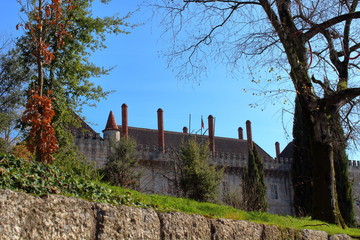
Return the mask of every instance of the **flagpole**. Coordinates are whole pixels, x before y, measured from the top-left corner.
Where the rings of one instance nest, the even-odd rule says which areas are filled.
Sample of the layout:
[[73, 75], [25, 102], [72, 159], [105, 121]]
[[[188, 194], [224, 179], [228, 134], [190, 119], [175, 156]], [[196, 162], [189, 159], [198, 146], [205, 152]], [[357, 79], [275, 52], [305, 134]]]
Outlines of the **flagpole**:
[[191, 135], [191, 114], [189, 114], [189, 132]]

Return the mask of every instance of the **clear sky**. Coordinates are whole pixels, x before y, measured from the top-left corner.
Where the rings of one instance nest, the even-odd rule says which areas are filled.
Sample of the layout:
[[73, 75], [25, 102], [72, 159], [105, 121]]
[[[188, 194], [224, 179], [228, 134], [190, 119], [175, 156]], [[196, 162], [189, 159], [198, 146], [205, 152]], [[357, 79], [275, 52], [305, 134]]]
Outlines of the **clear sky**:
[[[130, 35], [109, 36], [106, 42], [107, 49], [93, 54], [92, 59], [96, 64], [107, 67], [116, 66], [110, 74], [93, 80], [107, 90], [116, 90], [108, 98], [101, 101], [96, 108], [84, 108], [84, 115], [92, 125], [95, 131], [100, 132], [104, 129], [110, 109], [114, 112], [118, 124], [121, 124], [121, 104], [126, 103], [129, 108], [129, 126], [157, 129], [157, 109], [161, 107], [164, 111], [165, 130], [172, 131], [182, 131], [183, 126], [189, 126], [189, 113], [192, 117], [191, 130], [196, 131], [200, 129], [201, 117], [202, 115], [207, 129], [207, 116], [211, 114], [216, 118], [215, 127], [215, 136], [238, 138], [237, 127], [245, 127], [246, 120], [251, 120], [253, 128], [253, 140], [272, 156], [275, 156], [275, 142], [279, 141], [282, 150], [290, 140], [285, 136], [284, 125], [291, 136], [292, 120], [290, 114], [285, 114], [285, 121], [282, 120], [282, 108], [291, 109], [291, 105], [276, 102], [275, 106], [269, 104], [251, 108], [249, 104], [259, 102], [262, 98], [252, 95], [250, 90], [246, 94], [242, 89], [250, 89], [254, 86], [245, 74], [232, 74], [226, 71], [225, 67], [210, 63], [207, 77], [200, 79], [200, 83], [176, 78], [172, 70], [167, 68], [166, 60], [159, 53], [168, 44], [161, 39], [162, 28], [157, 20], [150, 20], [151, 10], [143, 9], [135, 13], [129, 20], [132, 23], [144, 23], [143, 25], [134, 29]], [[19, 4], [14, 0], [0, 0], [3, 11], [0, 17], [0, 36], [9, 37], [15, 37], [22, 33], [22, 30], [16, 31], [15, 26], [19, 21]], [[99, 0], [94, 5], [94, 15], [113, 15], [117, 13], [121, 16], [130, 11], [136, 10], [141, 0], [114, 0], [107, 5], [101, 4]]]

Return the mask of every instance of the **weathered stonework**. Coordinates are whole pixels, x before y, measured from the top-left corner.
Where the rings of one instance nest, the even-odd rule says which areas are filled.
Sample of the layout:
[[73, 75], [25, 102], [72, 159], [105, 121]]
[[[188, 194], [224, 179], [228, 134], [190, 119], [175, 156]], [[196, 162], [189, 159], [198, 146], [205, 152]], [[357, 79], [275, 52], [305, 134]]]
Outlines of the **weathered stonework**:
[[161, 234], [162, 239], [210, 239], [211, 237], [210, 224], [208, 220], [204, 216], [196, 215], [190, 215], [178, 212], [173, 212], [169, 213], [158, 213], [161, 224]]
[[326, 232], [309, 230], [297, 230], [243, 221], [237, 221], [226, 219], [213, 219], [197, 215], [188, 215], [183, 213], [173, 212], [167, 213], [157, 212], [151, 209], [145, 209], [123, 206], [115, 206], [85, 201], [80, 199], [66, 197], [58, 195], [49, 195], [38, 197], [8, 190], [0, 190], [0, 240], [37, 240], [41, 239], [62, 240], [95, 240], [130, 239], [189, 239], [220, 240], [224, 239], [275, 240], [283, 239], [310, 240], [346, 240], [351, 238], [346, 235], [340, 235], [328, 236]]
[[[173, 180], [175, 175], [172, 150], [168, 149], [163, 153], [155, 146], [139, 145], [137, 156], [141, 164], [139, 170], [141, 174], [140, 185], [138, 190], [145, 193], [152, 193], [170, 195], [176, 195], [176, 191]], [[265, 171], [265, 179], [267, 190], [267, 198], [269, 207], [268, 211], [272, 213], [286, 215], [294, 215], [294, 211], [292, 205], [293, 196], [291, 178], [291, 159], [263, 158]], [[223, 180], [219, 187], [219, 200], [223, 201], [225, 194], [229, 192], [237, 192], [241, 196], [241, 190], [240, 186], [242, 169], [246, 166], [247, 158], [247, 154], [239, 155], [227, 153], [216, 152], [211, 162], [225, 168]], [[75, 139], [75, 143], [83, 154], [91, 161], [95, 162], [99, 168], [105, 165], [108, 148], [109, 140], [81, 136]], [[354, 204], [357, 223], [360, 223], [360, 163], [355, 161], [351, 161], [349, 167], [349, 176], [351, 180], [354, 180], [353, 189], [355, 200]]]
[[[96, 163], [96, 167], [103, 167], [106, 162], [110, 141], [118, 141], [119, 137], [128, 136], [135, 138], [138, 143], [137, 157], [141, 166], [137, 169], [141, 176], [138, 190], [144, 193], [152, 193], [177, 196], [179, 192], [175, 185], [176, 179], [175, 162], [177, 158], [174, 153], [183, 140], [195, 135], [190, 134], [185, 126], [183, 133], [164, 131], [163, 111], [158, 109], [158, 130], [137, 128], [128, 126], [127, 105], [123, 104], [122, 109], [122, 126], [117, 126], [114, 116], [111, 111], [102, 137], [87, 125], [87, 133], [76, 132], [75, 137], [75, 144], [88, 160]], [[247, 121], [246, 126], [247, 140], [243, 139], [242, 129], [239, 127], [239, 139], [222, 138], [213, 136], [214, 132], [213, 118], [209, 115], [209, 136], [196, 135], [197, 139], [203, 142], [209, 141], [212, 154], [210, 163], [224, 168], [223, 179], [218, 188], [218, 200], [225, 203], [230, 202], [241, 202], [241, 182], [243, 169], [247, 165], [249, 144], [255, 144], [263, 160], [265, 173], [265, 182], [267, 190], [268, 212], [283, 215], [294, 215], [293, 202], [293, 194], [291, 176], [291, 159], [281, 158], [280, 146], [276, 143], [277, 158], [273, 158], [252, 141], [251, 121]], [[354, 205], [356, 220], [360, 225], [360, 162], [354, 161], [349, 161], [349, 177], [353, 183]], [[286, 154], [282, 156], [291, 156], [291, 154]]]

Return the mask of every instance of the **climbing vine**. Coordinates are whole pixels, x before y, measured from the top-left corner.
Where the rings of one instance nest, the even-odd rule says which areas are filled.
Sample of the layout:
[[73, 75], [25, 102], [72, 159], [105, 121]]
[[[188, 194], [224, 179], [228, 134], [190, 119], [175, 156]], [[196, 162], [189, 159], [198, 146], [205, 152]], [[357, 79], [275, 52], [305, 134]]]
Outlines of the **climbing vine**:
[[36, 152], [35, 153], [37, 160], [46, 163], [51, 163], [55, 160], [52, 155], [58, 150], [58, 146], [54, 128], [54, 124], [52, 123], [52, 119], [55, 114], [52, 104], [51, 91], [49, 91], [47, 95], [40, 96], [38, 91], [31, 90], [29, 99], [26, 105], [26, 109], [21, 120], [25, 123], [29, 124], [31, 128], [28, 138], [27, 145], [28, 150], [32, 153]]
[[[39, 0], [32, 3], [33, 9], [27, 13], [30, 22], [23, 24], [16, 25], [17, 30], [22, 25], [31, 37], [29, 43], [33, 49], [32, 54], [37, 67], [37, 82], [34, 87], [30, 90], [25, 111], [22, 118], [23, 123], [31, 128], [28, 138], [27, 145], [28, 150], [35, 154], [37, 160], [46, 163], [51, 163], [55, 160], [52, 155], [59, 149], [54, 128], [53, 119], [55, 114], [52, 103], [53, 99], [51, 96], [52, 92], [50, 88], [44, 95], [44, 86], [43, 65], [51, 63], [56, 57], [55, 53], [51, 50], [50, 45], [55, 44], [57, 49], [64, 47], [65, 43], [64, 38], [70, 34], [66, 30], [71, 23], [62, 19], [63, 15], [62, 8], [64, 7], [70, 10], [74, 9], [74, 5], [72, 4], [72, 0], [53, 0], [49, 1], [43, 0]], [[55, 42], [50, 43], [46, 41], [50, 34], [54, 34]]]

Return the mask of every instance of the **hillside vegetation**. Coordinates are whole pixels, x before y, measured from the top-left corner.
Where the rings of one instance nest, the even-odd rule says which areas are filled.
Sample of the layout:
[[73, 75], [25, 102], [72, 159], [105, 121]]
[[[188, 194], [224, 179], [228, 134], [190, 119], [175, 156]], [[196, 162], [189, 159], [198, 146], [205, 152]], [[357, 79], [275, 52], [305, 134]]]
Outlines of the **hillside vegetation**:
[[10, 189], [36, 195], [53, 194], [59, 194], [67, 196], [83, 198], [87, 200], [113, 204], [121, 204], [131, 206], [149, 208], [153, 208], [159, 211], [179, 211], [192, 214], [200, 214], [207, 217], [220, 218], [227, 218], [237, 220], [244, 220], [290, 228], [301, 229], [309, 229], [325, 231], [330, 234], [341, 233], [360, 238], [360, 229], [354, 228], [341, 229], [337, 226], [318, 221], [314, 221], [308, 218], [296, 218], [288, 216], [282, 216], [261, 212], [247, 212], [227, 206], [213, 203], [203, 203], [188, 199], [182, 198], [177, 198], [168, 196], [144, 194], [124, 188], [112, 186], [106, 183], [91, 179], [85, 176], [81, 176], [65, 171], [54, 165], [50, 165], [18, 159], [10, 155], [1, 154], [0, 157], [0, 188], [5, 189]]

